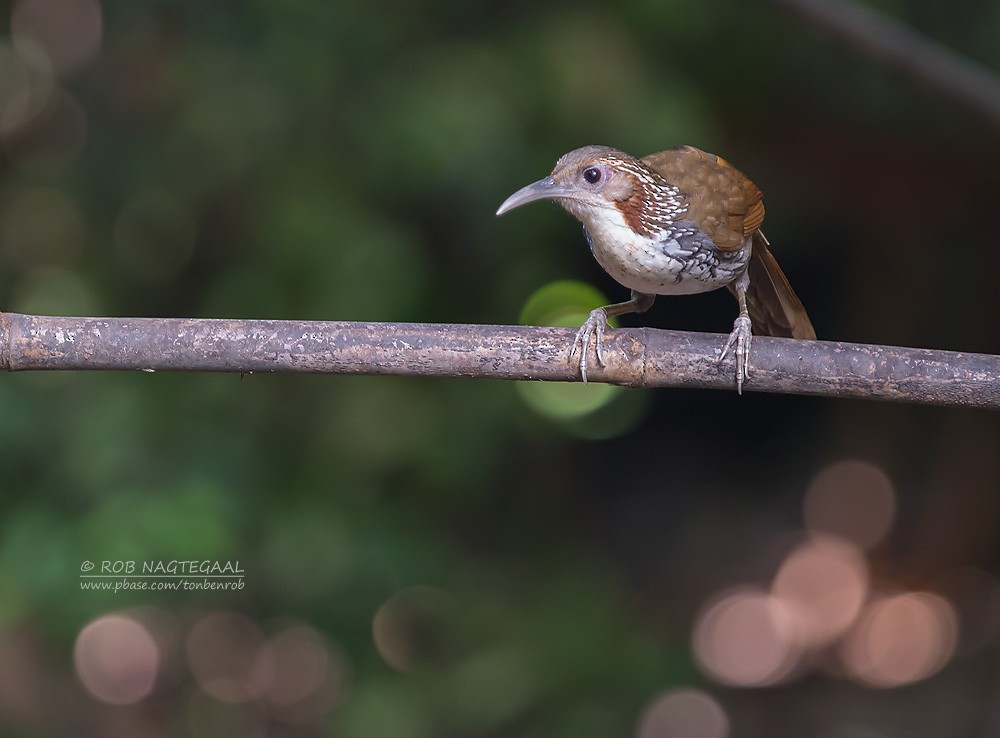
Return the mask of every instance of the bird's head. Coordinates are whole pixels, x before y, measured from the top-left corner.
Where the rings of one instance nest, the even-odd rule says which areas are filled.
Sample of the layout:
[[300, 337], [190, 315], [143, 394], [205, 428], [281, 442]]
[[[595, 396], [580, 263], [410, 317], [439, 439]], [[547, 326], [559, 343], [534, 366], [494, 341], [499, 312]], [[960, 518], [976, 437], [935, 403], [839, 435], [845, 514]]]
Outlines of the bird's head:
[[658, 231], [664, 193], [676, 193], [676, 189], [671, 186], [639, 159], [619, 150], [604, 146], [586, 146], [570, 152], [561, 157], [550, 175], [519, 190], [506, 199], [496, 212], [498, 216], [527, 203], [544, 199], [555, 200], [590, 229], [610, 219], [617, 221], [623, 220], [637, 235], [652, 236]]

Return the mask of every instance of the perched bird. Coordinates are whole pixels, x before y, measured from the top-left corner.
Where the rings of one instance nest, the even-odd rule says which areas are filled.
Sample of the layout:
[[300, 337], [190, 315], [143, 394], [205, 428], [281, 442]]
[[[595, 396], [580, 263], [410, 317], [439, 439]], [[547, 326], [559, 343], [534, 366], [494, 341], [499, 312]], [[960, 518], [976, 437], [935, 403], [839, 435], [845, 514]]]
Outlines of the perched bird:
[[629, 300], [595, 309], [577, 333], [570, 355], [570, 361], [579, 350], [582, 380], [587, 382], [587, 355], [592, 335], [598, 364], [605, 365], [602, 341], [609, 317], [649, 310], [657, 295], [693, 294], [728, 287], [739, 303], [739, 315], [719, 357], [719, 364], [734, 350], [737, 389], [740, 393], [747, 374], [752, 333], [807, 339], [816, 339], [811, 322], [770, 251], [760, 226], [765, 215], [761, 191], [744, 175], [720, 157], [686, 145], [639, 158], [606, 146], [586, 146], [563, 155], [550, 175], [513, 193], [498, 209], [497, 216], [535, 200], [552, 199], [582, 222], [592, 253], [604, 270], [632, 292]]

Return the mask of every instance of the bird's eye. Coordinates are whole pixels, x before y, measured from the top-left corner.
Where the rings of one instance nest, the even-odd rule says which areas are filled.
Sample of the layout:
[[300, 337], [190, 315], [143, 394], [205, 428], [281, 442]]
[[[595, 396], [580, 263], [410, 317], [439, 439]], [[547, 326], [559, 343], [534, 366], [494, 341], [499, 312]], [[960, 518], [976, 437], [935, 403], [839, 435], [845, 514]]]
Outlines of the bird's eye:
[[596, 167], [589, 167], [583, 171], [583, 177], [589, 184], [594, 185], [598, 184], [603, 179], [603, 174], [600, 168]]

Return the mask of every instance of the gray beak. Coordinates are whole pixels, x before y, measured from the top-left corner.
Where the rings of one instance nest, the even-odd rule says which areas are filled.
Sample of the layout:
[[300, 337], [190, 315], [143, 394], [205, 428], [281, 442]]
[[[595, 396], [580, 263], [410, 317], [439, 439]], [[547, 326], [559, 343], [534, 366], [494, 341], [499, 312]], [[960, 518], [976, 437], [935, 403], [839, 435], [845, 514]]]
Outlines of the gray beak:
[[572, 197], [577, 194], [576, 189], [568, 186], [556, 183], [550, 176], [522, 188], [506, 199], [496, 212], [497, 216], [503, 215], [513, 209], [534, 201], [545, 199], [555, 199]]

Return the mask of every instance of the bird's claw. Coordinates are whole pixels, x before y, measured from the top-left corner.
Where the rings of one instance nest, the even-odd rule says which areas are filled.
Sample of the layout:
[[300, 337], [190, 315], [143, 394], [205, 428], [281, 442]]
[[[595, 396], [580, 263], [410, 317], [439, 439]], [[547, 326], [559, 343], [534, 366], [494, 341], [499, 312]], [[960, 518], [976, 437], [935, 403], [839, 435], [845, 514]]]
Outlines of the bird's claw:
[[587, 383], [587, 351], [592, 335], [595, 339], [595, 355], [599, 366], [605, 366], [602, 342], [603, 336], [608, 324], [606, 311], [602, 308], [597, 308], [591, 312], [587, 320], [580, 328], [577, 333], [568, 358], [572, 362], [578, 350], [580, 351], [580, 369], [583, 383]]
[[733, 330], [730, 334], [717, 362], [720, 365], [735, 346], [736, 379], [738, 394], [742, 394], [742, 387], [747, 375], [752, 337], [751, 324], [750, 318], [746, 316], [740, 316], [735, 320]]

